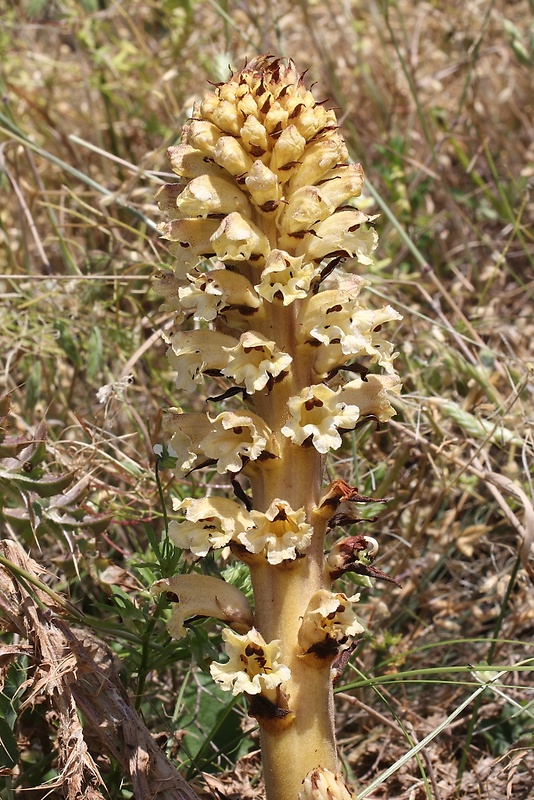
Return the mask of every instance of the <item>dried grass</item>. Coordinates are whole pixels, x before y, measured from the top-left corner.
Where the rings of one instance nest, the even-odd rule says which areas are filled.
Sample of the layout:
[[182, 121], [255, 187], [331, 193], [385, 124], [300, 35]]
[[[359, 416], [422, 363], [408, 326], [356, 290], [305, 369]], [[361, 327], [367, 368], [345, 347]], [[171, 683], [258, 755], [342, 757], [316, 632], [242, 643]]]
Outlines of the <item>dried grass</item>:
[[[393, 800], [529, 798], [532, 784], [532, 644], [534, 605], [532, 590], [533, 496], [533, 205], [529, 189], [534, 171], [532, 9], [527, 0], [430, 3], [290, 2], [131, 2], [36, 2], [4, 3], [0, 48], [4, 103], [0, 122], [3, 203], [0, 252], [2, 393], [11, 393], [10, 435], [30, 438], [46, 418], [45, 463], [52, 476], [72, 471], [85, 481], [68, 507], [69, 525], [81, 508], [86, 517], [106, 513], [114, 520], [105, 532], [65, 526], [65, 506], [28, 505], [23, 520], [3, 514], [4, 536], [19, 543], [46, 567], [45, 582], [70, 600], [88, 624], [100, 620], [104, 636], [122, 660], [125, 686], [135, 692], [152, 734], [165, 733], [169, 755], [195, 772], [179, 743], [180, 715], [173, 703], [188, 675], [187, 652], [174, 650], [175, 663], [149, 648], [153, 630], [133, 615], [127, 640], [120, 638], [116, 604], [117, 587], [143, 617], [151, 571], [134, 565], [150, 558], [149, 523], [158, 541], [164, 524], [151, 447], [159, 440], [160, 408], [177, 403], [157, 332], [167, 322], [149, 285], [150, 274], [171, 261], [153, 226], [160, 221], [153, 197], [167, 170], [164, 155], [206, 84], [258, 52], [290, 55], [339, 111], [353, 157], [365, 163], [370, 201], [381, 211], [378, 262], [368, 276], [378, 303], [383, 295], [405, 315], [395, 334], [405, 389], [395, 422], [382, 432], [363, 430], [328, 469], [371, 495], [391, 498], [376, 523], [364, 526], [381, 541], [382, 567], [403, 585], [381, 585], [367, 596], [361, 612], [373, 638], [359, 648], [340, 688], [339, 734], [347, 770], [361, 789], [441, 723], [478, 684], [468, 665], [486, 662], [509, 670], [498, 692], [488, 688], [470, 707], [371, 796]], [[118, 772], [132, 780], [136, 799], [155, 794], [144, 758], [124, 761], [89, 718], [76, 693], [89, 691], [100, 672], [76, 635], [32, 600], [36, 593], [2, 583], [3, 619], [21, 602], [19, 642], [6, 633], [1, 664], [30, 660], [18, 735], [22, 762], [12, 775], [33, 797], [98, 796], [100, 775], [111, 797], [125, 797]], [[257, 796], [257, 762], [251, 757], [224, 778], [214, 773], [232, 763], [207, 743], [200, 761], [211, 796]], [[115, 671], [101, 680], [126, 703]], [[163, 494], [196, 490], [192, 476], [177, 488], [163, 485]], [[198, 679], [197, 709], [211, 691]], [[100, 404], [95, 392], [108, 384], [107, 402]], [[136, 727], [122, 750], [141, 739]], [[151, 785], [134, 783], [137, 773]], [[46, 512], [47, 526], [34, 516]]]

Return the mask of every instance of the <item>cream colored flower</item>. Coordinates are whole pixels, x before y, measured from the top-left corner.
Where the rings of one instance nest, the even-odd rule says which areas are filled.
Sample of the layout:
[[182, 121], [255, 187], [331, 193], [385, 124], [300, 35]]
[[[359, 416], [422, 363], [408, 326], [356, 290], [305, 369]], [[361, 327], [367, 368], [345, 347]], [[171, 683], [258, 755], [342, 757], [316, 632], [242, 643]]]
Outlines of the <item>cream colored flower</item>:
[[264, 214], [269, 214], [277, 209], [279, 200], [282, 195], [282, 189], [277, 175], [260, 160], [256, 160], [245, 179], [245, 185], [249, 192], [252, 200]]
[[251, 261], [259, 266], [263, 266], [270, 249], [268, 240], [260, 228], [251, 221], [238, 212], [233, 212], [222, 220], [217, 228], [210, 237], [211, 248], [221, 261]]
[[310, 185], [305, 185], [293, 192], [284, 210], [280, 225], [282, 234], [294, 234], [313, 229], [321, 222], [331, 215], [335, 210], [347, 200], [360, 194], [363, 183], [363, 170], [360, 164], [352, 164], [338, 167], [328, 172], [321, 182], [320, 186]]
[[306, 522], [306, 517], [304, 507], [294, 511], [288, 502], [277, 498], [270, 505], [266, 512], [250, 511], [250, 517], [256, 525], [244, 531], [237, 536], [238, 541], [251, 553], [257, 553], [264, 552], [269, 563], [274, 564], [279, 564], [287, 560], [293, 560], [300, 554], [305, 552], [311, 543], [314, 528]]
[[304, 151], [306, 144], [306, 139], [299, 131], [295, 125], [287, 125], [275, 142], [273, 148], [269, 166], [271, 170], [277, 174], [282, 183], [288, 180], [294, 169], [294, 164], [301, 156]]
[[202, 272], [193, 271], [187, 275], [188, 285], [180, 285], [177, 291], [181, 305], [185, 309], [192, 309], [194, 320], [213, 321], [218, 314], [229, 308], [241, 309], [245, 313], [251, 313], [260, 306], [261, 301], [248, 279], [237, 273], [229, 271], [223, 268]]
[[[339, 341], [344, 352], [350, 353], [357, 352], [364, 342], [358, 330], [353, 331], [351, 327], [352, 315], [356, 309], [359, 296], [363, 283], [363, 279], [359, 279], [350, 290], [343, 290], [339, 288], [325, 290], [311, 296], [303, 303], [298, 322], [298, 339], [300, 343], [317, 341], [327, 345], [334, 341]], [[350, 342], [350, 337], [356, 337], [355, 341]]]
[[360, 280], [350, 284], [345, 288], [332, 289], [320, 292], [310, 297], [304, 305], [300, 319], [299, 341], [315, 340], [325, 344], [339, 342], [343, 353], [349, 355], [374, 354], [372, 334], [373, 330], [390, 321], [402, 319], [401, 315], [388, 305], [376, 310], [369, 309], [359, 301], [359, 295], [364, 282]]
[[[167, 149], [167, 155], [172, 169], [178, 175], [187, 178], [195, 178], [206, 174], [208, 167], [204, 153], [187, 143], [183, 143], [179, 145], [172, 146]], [[223, 169], [215, 169], [216, 175], [224, 175]], [[171, 184], [171, 186], [178, 186], [180, 190], [184, 187], [179, 184]], [[214, 172], [213, 165], [210, 164], [209, 168], [210, 172]], [[161, 189], [158, 195], [158, 200], [161, 193]]]
[[[377, 248], [378, 236], [374, 228], [362, 228], [363, 224], [375, 219], [356, 209], [337, 211], [312, 228], [312, 232], [304, 237], [299, 245], [295, 249], [295, 255], [304, 255], [305, 259], [317, 261], [340, 254], [355, 257], [360, 264], [367, 265], [373, 263], [370, 254]], [[285, 246], [285, 236], [280, 243]]]
[[201, 175], [190, 181], [177, 198], [176, 206], [181, 217], [207, 217], [211, 215], [225, 215], [235, 211], [246, 215], [250, 213], [251, 208], [246, 196], [232, 181], [227, 180], [223, 177], [208, 175]]
[[256, 629], [252, 628], [248, 633], [241, 635], [235, 633], [229, 629], [225, 629], [222, 634], [225, 642], [225, 649], [229, 659], [228, 663], [224, 664], [211, 663], [210, 672], [215, 681], [224, 691], [231, 691], [234, 697], [243, 692], [252, 695], [268, 692], [279, 686], [283, 686], [291, 677], [291, 672], [289, 668], [279, 662], [280, 652], [278, 639], [267, 643]]
[[252, 626], [253, 620], [251, 607], [245, 595], [236, 587], [218, 578], [194, 573], [178, 575], [158, 581], [151, 588], [151, 593], [157, 595], [167, 591], [176, 597], [167, 626], [170, 635], [177, 639], [183, 638], [187, 632], [184, 626], [184, 621], [196, 616], [211, 617], [227, 622], [239, 633], [246, 633]]
[[309, 292], [312, 279], [320, 272], [313, 262], [304, 263], [303, 256], [297, 257], [291, 256], [283, 250], [273, 249], [270, 253], [261, 275], [261, 282], [255, 287], [259, 295], [272, 303], [275, 299], [280, 299], [285, 307], [298, 299], [304, 299]]
[[181, 502], [173, 499], [173, 509], [177, 512], [182, 512], [185, 516], [185, 520], [181, 522], [174, 520], [169, 523], [169, 537], [177, 547], [191, 550], [195, 555], [200, 557], [204, 556], [212, 549], [223, 548], [241, 533], [254, 527], [254, 522], [247, 511], [236, 502], [224, 497], [209, 496], [199, 499], [187, 498]]
[[319, 384], [304, 388], [299, 395], [289, 398], [288, 405], [290, 417], [282, 428], [281, 433], [297, 444], [303, 444], [310, 436], [314, 447], [321, 453], [326, 453], [332, 449], [337, 449], [341, 446], [342, 441], [339, 429], [353, 429], [360, 415], [358, 406], [348, 404], [340, 398], [341, 387], [335, 391], [323, 384]]
[[345, 643], [348, 637], [361, 633], [364, 629], [358, 620], [352, 607], [352, 603], [359, 601], [359, 595], [348, 598], [342, 593], [333, 594], [325, 589], [321, 589], [312, 596], [305, 612], [298, 636], [298, 641], [305, 653], [314, 653], [319, 657], [334, 657], [339, 646]]
[[177, 460], [177, 466], [180, 471], [185, 472], [198, 466], [199, 457], [203, 455], [200, 444], [213, 428], [209, 419], [205, 413], [183, 413], [181, 409], [177, 408], [166, 411], [163, 417], [163, 430], [172, 434], [169, 445], [169, 449]]
[[179, 296], [179, 288], [184, 285], [184, 281], [179, 279], [174, 273], [161, 271], [152, 278], [152, 284], [155, 292], [164, 298], [164, 302], [160, 306], [161, 312], [171, 312], [175, 313], [175, 320], [176, 324], [180, 324], [185, 318]]
[[358, 405], [361, 417], [371, 416], [376, 418], [380, 422], [386, 422], [397, 413], [389, 401], [388, 394], [399, 395], [401, 390], [400, 378], [394, 374], [384, 375], [369, 374], [364, 381], [360, 376], [347, 383], [341, 388], [340, 397], [345, 403]]
[[228, 471], [237, 473], [250, 461], [255, 461], [261, 457], [267, 459], [277, 456], [277, 450], [269, 428], [259, 416], [253, 413], [239, 414], [232, 412], [223, 412], [212, 419], [208, 415], [201, 413], [184, 413], [179, 409], [170, 409], [164, 416], [163, 429], [173, 434], [169, 444], [176, 456], [178, 468], [185, 472], [200, 466], [205, 462], [215, 463], [217, 471], [222, 474]]
[[228, 358], [228, 364], [223, 370], [223, 374], [234, 379], [239, 384], [244, 384], [248, 395], [263, 389], [271, 378], [277, 377], [288, 368], [292, 360], [291, 356], [281, 351], [276, 344], [260, 334], [253, 331], [249, 331], [242, 334], [238, 343], [234, 346], [224, 348]]
[[[205, 156], [211, 156], [217, 143], [223, 134], [221, 129], [216, 125], [204, 119], [201, 119], [202, 112], [200, 104], [195, 103], [193, 110], [193, 121], [188, 125], [184, 125], [182, 138], [184, 142], [190, 145]], [[207, 165], [205, 172], [210, 171]], [[183, 173], [179, 172], [180, 176]]]
[[382, 325], [388, 322], [402, 319], [401, 315], [389, 305], [376, 309], [369, 309], [359, 299], [360, 292], [365, 280], [353, 277], [351, 281], [345, 281], [339, 288], [322, 291], [308, 298], [303, 305], [299, 321], [298, 336], [299, 342], [320, 343], [321, 347], [316, 347], [315, 353], [314, 370], [318, 376], [325, 377], [333, 370], [342, 366], [353, 358], [367, 357], [370, 363], [377, 363], [389, 373], [394, 373], [393, 362], [394, 358], [393, 345], [384, 338], [381, 332]]
[[176, 257], [175, 268], [176, 279], [185, 280], [187, 273], [195, 267], [201, 257], [208, 258], [216, 254], [211, 239], [220, 228], [220, 219], [187, 218], [173, 220], [161, 226], [162, 238], [170, 240], [169, 251]]
[[238, 341], [233, 337], [211, 330], [193, 330], [191, 331], [179, 331], [170, 338], [164, 336], [165, 340], [170, 346], [167, 352], [167, 357], [171, 366], [177, 372], [176, 383], [177, 387], [187, 392], [193, 392], [202, 379], [204, 373], [209, 372], [216, 374], [221, 374], [222, 369], [227, 365], [229, 360], [228, 349], [233, 347]]
[[[348, 150], [341, 134], [337, 131], [331, 131], [327, 137], [319, 137], [315, 140], [308, 142], [300, 159], [301, 163], [288, 184], [288, 194], [292, 194], [303, 186], [314, 185], [325, 179], [331, 170], [337, 166], [348, 162]], [[329, 113], [331, 123], [335, 118], [335, 111], [326, 112], [326, 118], [323, 120], [326, 124]], [[317, 124], [321, 124], [321, 120], [317, 120]]]
[[210, 459], [216, 460], [216, 468], [219, 473], [232, 472], [239, 472], [248, 461], [255, 461], [266, 452], [273, 455], [273, 446], [271, 442], [271, 431], [263, 420], [255, 414], [239, 414], [232, 412], [223, 412], [210, 421], [210, 432], [200, 441], [200, 450]]
[[303, 789], [299, 793], [298, 800], [355, 800], [355, 795], [346, 784], [341, 774], [332, 772], [326, 768], [320, 766], [309, 772], [303, 782]]
[[215, 164], [220, 166], [229, 174], [236, 177], [248, 173], [252, 166], [253, 160], [236, 138], [232, 136], [222, 136], [218, 141], [212, 152], [212, 157]]

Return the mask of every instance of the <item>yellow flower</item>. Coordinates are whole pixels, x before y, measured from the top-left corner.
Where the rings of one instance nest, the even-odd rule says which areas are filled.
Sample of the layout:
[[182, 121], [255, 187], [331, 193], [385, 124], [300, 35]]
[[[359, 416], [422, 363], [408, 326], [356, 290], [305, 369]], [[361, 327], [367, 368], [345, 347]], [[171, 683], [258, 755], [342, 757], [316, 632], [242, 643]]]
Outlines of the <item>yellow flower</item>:
[[224, 348], [228, 356], [228, 365], [222, 370], [223, 374], [234, 379], [239, 384], [244, 384], [248, 395], [263, 389], [271, 378], [279, 377], [290, 365], [292, 357], [280, 350], [274, 342], [259, 334], [251, 331], [242, 334], [238, 343], [234, 346]]
[[282, 428], [281, 433], [297, 444], [301, 445], [310, 438], [313, 445], [319, 453], [325, 454], [332, 449], [338, 449], [342, 443], [340, 429], [346, 430], [353, 429], [360, 416], [359, 406], [344, 402], [341, 396], [341, 387], [334, 391], [322, 383], [304, 388], [300, 394], [289, 398], [288, 405], [290, 417]]
[[319, 657], [334, 657], [340, 645], [344, 644], [348, 638], [364, 631], [353, 610], [352, 603], [359, 601], [359, 595], [348, 598], [342, 593], [335, 594], [323, 589], [315, 593], [312, 597], [305, 612], [298, 636], [298, 640], [305, 653], [314, 653]]
[[267, 644], [257, 629], [253, 628], [247, 633], [240, 635], [229, 629], [223, 629], [223, 638], [226, 652], [229, 657], [229, 662], [223, 665], [213, 663], [210, 667], [210, 672], [216, 683], [225, 691], [231, 691], [234, 696], [244, 692], [250, 695], [256, 695], [283, 686], [291, 677], [291, 670], [279, 661], [280, 654], [279, 641], [274, 640]]
[[169, 537], [177, 547], [191, 550], [196, 556], [204, 556], [212, 549], [223, 548], [233, 539], [237, 538], [240, 533], [254, 527], [254, 522], [247, 511], [237, 503], [229, 498], [210, 496], [198, 499], [187, 498], [181, 502], [173, 499], [173, 510], [185, 513], [185, 521], [180, 522], [173, 520], [169, 525]]
[[313, 534], [313, 527], [306, 522], [306, 517], [304, 507], [294, 511], [286, 501], [276, 498], [270, 505], [266, 512], [251, 511], [250, 515], [255, 525], [239, 534], [236, 539], [246, 547], [250, 553], [259, 553], [264, 551], [268, 562], [272, 564], [279, 564], [287, 560], [294, 560], [298, 554], [304, 553], [310, 545]]

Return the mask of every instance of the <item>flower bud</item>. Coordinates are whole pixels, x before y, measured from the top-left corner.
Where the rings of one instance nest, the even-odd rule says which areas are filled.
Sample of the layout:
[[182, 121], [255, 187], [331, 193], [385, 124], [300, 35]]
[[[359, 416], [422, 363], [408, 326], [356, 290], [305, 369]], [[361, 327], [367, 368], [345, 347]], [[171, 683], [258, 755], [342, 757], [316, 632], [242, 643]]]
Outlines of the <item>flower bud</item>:
[[323, 767], [317, 767], [308, 774], [303, 782], [303, 788], [298, 796], [298, 800], [355, 800], [355, 796], [345, 783], [342, 777], [339, 773], [334, 773]]

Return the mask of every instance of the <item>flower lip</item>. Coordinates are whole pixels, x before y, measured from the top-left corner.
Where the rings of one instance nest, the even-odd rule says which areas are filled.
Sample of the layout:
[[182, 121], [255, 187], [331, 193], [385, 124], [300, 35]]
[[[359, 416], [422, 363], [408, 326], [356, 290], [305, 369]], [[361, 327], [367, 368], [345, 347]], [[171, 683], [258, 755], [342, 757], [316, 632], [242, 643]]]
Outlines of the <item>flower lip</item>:
[[265, 455], [276, 456], [275, 445], [272, 441], [271, 431], [263, 420], [257, 415], [252, 413], [240, 414], [231, 411], [223, 412], [211, 420], [211, 430], [200, 443], [200, 449], [208, 459], [215, 459], [217, 471], [221, 474], [228, 472], [238, 473], [250, 461], [255, 461]]
[[288, 305], [296, 300], [306, 298], [311, 286], [312, 281], [318, 274], [318, 268], [312, 262], [304, 263], [303, 257], [295, 257], [282, 250], [273, 249], [269, 255], [261, 275], [261, 282], [255, 287], [259, 295], [269, 302], [273, 302], [275, 298], [282, 301], [283, 305]]

